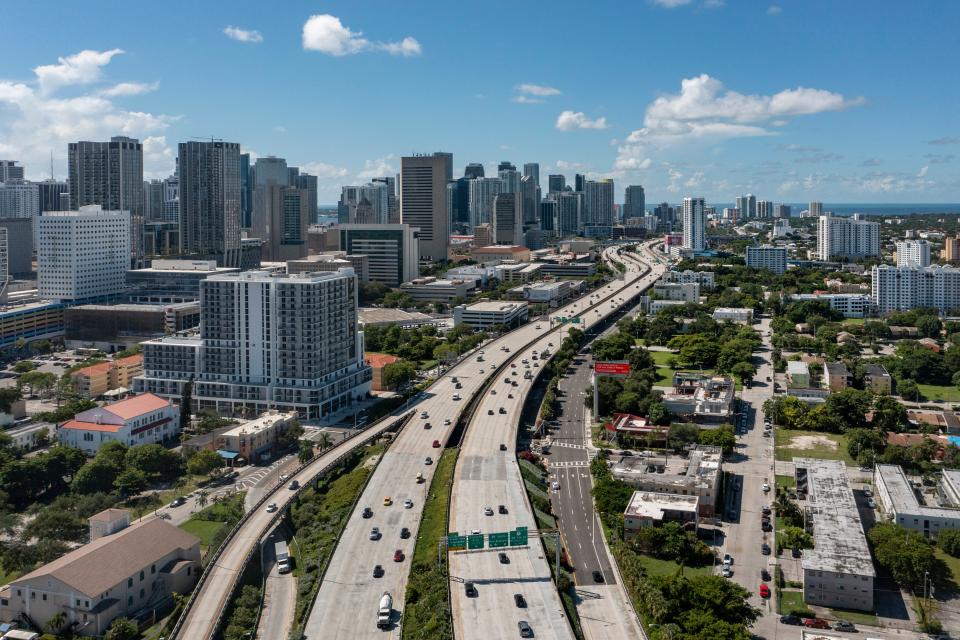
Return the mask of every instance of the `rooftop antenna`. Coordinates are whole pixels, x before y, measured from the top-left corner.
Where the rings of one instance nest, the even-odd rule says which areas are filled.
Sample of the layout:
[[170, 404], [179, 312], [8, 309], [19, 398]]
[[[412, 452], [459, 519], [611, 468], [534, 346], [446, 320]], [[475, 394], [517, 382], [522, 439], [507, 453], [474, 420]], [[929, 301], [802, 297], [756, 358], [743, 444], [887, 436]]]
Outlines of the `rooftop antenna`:
[[53, 157], [53, 151], [51, 148], [50, 153], [50, 178], [52, 182], [55, 178], [54, 179]]

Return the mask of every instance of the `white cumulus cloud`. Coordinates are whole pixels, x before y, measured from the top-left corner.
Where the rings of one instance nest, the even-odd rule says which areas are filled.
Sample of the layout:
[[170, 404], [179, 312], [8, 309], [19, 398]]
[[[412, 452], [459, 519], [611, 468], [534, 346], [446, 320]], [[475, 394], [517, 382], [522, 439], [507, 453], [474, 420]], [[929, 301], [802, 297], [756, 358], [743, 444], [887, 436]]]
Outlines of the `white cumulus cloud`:
[[92, 50], [85, 50], [73, 55], [65, 57], [59, 57], [57, 64], [37, 66], [34, 70], [41, 92], [50, 93], [64, 86], [87, 84], [97, 81], [101, 76], [101, 69], [108, 64], [114, 56], [124, 53], [120, 48], [101, 52]]
[[541, 97], [548, 97], [562, 94], [560, 90], [549, 86], [530, 83], [525, 83], [517, 85], [516, 90], [518, 93]]
[[782, 12], [782, 8], [778, 5], [770, 5], [766, 11], [767, 15], [774, 16], [778, 15]]
[[608, 127], [605, 117], [591, 119], [582, 112], [576, 112], [569, 110], [565, 110], [559, 115], [555, 124], [556, 128], [562, 131], [570, 131], [580, 129], [605, 129]]
[[261, 33], [256, 30], [249, 30], [234, 26], [228, 26], [223, 29], [223, 33], [228, 37], [234, 40], [245, 43], [256, 44], [262, 43], [264, 39]]
[[392, 162], [396, 159], [393, 153], [373, 160], [365, 160], [364, 167], [356, 176], [361, 179], [371, 179], [377, 177], [394, 176], [397, 172], [396, 165]]
[[369, 40], [359, 31], [353, 31], [342, 23], [338, 17], [328, 14], [309, 16], [303, 27], [302, 34], [302, 45], [304, 49], [315, 51], [338, 57], [369, 51], [383, 51], [393, 55], [408, 57], [420, 55], [422, 51], [421, 45], [415, 38], [408, 36], [397, 42], [377, 42]]
[[684, 6], [690, 4], [692, 0], [651, 0], [654, 4], [666, 8], [670, 9], [679, 7]]
[[323, 162], [316, 161], [300, 165], [301, 170], [306, 173], [322, 179], [338, 178], [346, 176], [348, 173], [347, 169]]
[[114, 97], [140, 95], [156, 91], [159, 87], [159, 82], [149, 83], [122, 82], [101, 91], [99, 95]]

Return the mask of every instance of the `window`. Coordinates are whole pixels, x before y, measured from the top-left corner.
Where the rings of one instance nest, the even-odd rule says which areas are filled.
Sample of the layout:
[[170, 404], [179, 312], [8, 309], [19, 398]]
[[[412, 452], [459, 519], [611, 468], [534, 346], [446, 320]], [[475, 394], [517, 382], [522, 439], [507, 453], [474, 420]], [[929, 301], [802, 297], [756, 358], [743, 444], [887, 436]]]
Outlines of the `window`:
[[154, 563], [152, 566], [151, 564], [151, 574], [155, 574], [156, 572], [156, 567]]
[[139, 575], [140, 581], [143, 581], [145, 577], [145, 572], [143, 571], [141, 571]]
[[145, 596], [145, 591], [142, 587], [140, 590], [140, 597], [142, 600]]
[[128, 579], [128, 588], [131, 588], [133, 583], [133, 579], [132, 577]]
[[128, 596], [127, 604], [128, 606], [132, 606], [133, 604], [133, 596], [131, 595], [132, 596]]

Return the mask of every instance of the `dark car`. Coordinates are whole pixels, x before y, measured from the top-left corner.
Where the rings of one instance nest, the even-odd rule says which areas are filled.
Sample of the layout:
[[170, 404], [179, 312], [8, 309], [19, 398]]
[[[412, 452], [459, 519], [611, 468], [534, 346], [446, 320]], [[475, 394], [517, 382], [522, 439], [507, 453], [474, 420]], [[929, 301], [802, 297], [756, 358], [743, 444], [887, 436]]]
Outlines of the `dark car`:
[[773, 527], [772, 526], [768, 519], [767, 521], [763, 521], [762, 526], [762, 531], [767, 532], [771, 532]]
[[771, 553], [771, 549], [769, 544], [765, 543], [764, 542], [761, 546], [761, 551], [763, 555], [770, 555]]
[[186, 503], [186, 498], [180, 496], [173, 499], [169, 505], [169, 507], [178, 507]]
[[475, 586], [473, 582], [466, 582], [465, 585], [465, 595], [468, 597], [477, 597], [478, 593]]
[[766, 515], [772, 514], [771, 513], [771, 509], [770, 507], [765, 505], [765, 506], [762, 507], [762, 513]]
[[394, 562], [402, 562], [404, 558], [404, 555], [402, 550], [401, 549], [397, 549], [394, 554], [393, 558]]
[[526, 608], [527, 604], [525, 599], [522, 594], [517, 593], [513, 596], [516, 607], [521, 608]]
[[499, 413], [502, 414], [507, 414], [507, 412], [505, 408], [501, 407], [499, 409]]
[[424, 425], [424, 429], [430, 429], [432, 428], [432, 424], [430, 422], [426, 422]]
[[373, 577], [375, 578], [379, 578], [383, 576], [384, 575], [384, 571], [382, 566], [380, 565], [376, 565], [373, 569]]
[[502, 504], [498, 506], [498, 513], [501, 514], [507, 514], [508, 512], [506, 506]]
[[488, 410], [488, 415], [494, 415], [494, 411], [491, 409]]
[[802, 551], [798, 548], [793, 548], [791, 552], [793, 558], [801, 558], [802, 556]]
[[834, 630], [838, 631], [849, 632], [856, 632], [857, 630], [854, 624], [847, 621], [841, 621], [836, 622], [834, 626]]
[[502, 552], [501, 552], [499, 553], [498, 554], [498, 559], [501, 564], [509, 564], [510, 562], [509, 558], [506, 553]]
[[793, 614], [789, 614], [780, 617], [780, 623], [786, 625], [799, 626], [803, 624], [802, 620], [800, 617]]
[[506, 444], [501, 443], [498, 448], [502, 451], [507, 451], [507, 447]]
[[373, 513], [370, 507], [364, 507], [363, 511], [362, 512], [362, 517], [364, 518], [368, 518], [372, 517]]
[[591, 573], [594, 583], [604, 583], [605, 581], [603, 573], [600, 571], [596, 570]]
[[407, 527], [402, 527], [400, 533], [400, 537], [401, 539], [405, 539], [409, 538], [411, 534], [410, 531]]
[[518, 627], [520, 634], [520, 638], [533, 638], [534, 634], [532, 629], [529, 624], [525, 621], [522, 620], [518, 622]]
[[761, 569], [760, 576], [761, 574], [761, 579], [766, 582], [769, 582], [771, 579], [771, 574], [765, 569]]

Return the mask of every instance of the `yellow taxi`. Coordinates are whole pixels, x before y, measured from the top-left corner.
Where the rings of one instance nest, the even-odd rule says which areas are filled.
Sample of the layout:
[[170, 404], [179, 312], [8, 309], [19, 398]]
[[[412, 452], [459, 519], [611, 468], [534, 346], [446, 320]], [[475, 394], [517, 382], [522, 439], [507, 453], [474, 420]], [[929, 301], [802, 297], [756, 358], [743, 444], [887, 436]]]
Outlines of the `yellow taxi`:
[[392, 504], [392, 498], [388, 496], [384, 498], [383, 502], [383, 506], [391, 506]]

